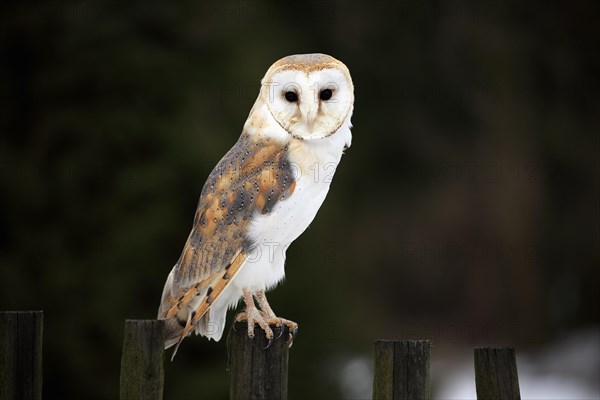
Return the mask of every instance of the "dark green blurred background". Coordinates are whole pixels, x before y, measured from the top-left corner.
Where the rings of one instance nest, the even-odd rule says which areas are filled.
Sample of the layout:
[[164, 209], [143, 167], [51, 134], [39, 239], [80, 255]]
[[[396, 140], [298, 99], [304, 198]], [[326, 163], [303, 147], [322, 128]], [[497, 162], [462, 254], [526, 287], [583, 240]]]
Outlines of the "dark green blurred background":
[[[213, 166], [235, 142], [259, 90], [259, 82], [271, 63], [286, 55], [311, 52], [329, 53], [349, 66], [356, 88], [353, 144], [342, 160], [327, 200], [309, 230], [288, 250], [286, 282], [270, 294], [275, 312], [300, 323], [300, 334], [290, 353], [290, 399], [358, 397], [368, 392], [369, 381], [352, 360], [368, 360], [375, 338], [420, 338], [434, 340], [434, 359], [451, 347], [470, 354], [472, 346], [491, 344], [516, 346], [519, 352], [535, 352], [569, 332], [598, 327], [599, 107], [597, 6], [592, 2], [390, 2], [314, 1], [305, 3], [188, 1], [176, 2], [57, 1], [42, 3], [17, 2], [0, 5], [0, 186], [0, 310], [43, 309], [45, 313], [44, 342], [44, 398], [116, 399], [124, 318], [155, 318], [164, 279], [178, 257], [188, 233], [202, 185]], [[166, 362], [166, 398], [227, 399], [226, 345], [194, 337], [185, 342], [174, 362]]]

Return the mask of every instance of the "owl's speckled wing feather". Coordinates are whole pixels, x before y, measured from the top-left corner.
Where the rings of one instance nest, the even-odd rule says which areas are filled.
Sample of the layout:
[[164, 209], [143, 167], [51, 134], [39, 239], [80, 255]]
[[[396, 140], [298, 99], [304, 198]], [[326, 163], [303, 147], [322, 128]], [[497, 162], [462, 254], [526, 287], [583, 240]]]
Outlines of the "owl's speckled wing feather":
[[[287, 154], [287, 147], [280, 145], [275, 140], [262, 139], [243, 133], [235, 145], [222, 159], [211, 173], [203, 188], [195, 215], [193, 226], [178, 262], [174, 267], [163, 292], [158, 318], [178, 317], [180, 325], [186, 324], [186, 331], [190, 330], [199, 320], [241, 267], [254, 245], [252, 238], [247, 237], [248, 225], [255, 213], [268, 214], [278, 202], [286, 198], [294, 191], [295, 181]], [[189, 304], [194, 304], [192, 320], [184, 313], [179, 313]], [[195, 304], [207, 304], [201, 309]]]

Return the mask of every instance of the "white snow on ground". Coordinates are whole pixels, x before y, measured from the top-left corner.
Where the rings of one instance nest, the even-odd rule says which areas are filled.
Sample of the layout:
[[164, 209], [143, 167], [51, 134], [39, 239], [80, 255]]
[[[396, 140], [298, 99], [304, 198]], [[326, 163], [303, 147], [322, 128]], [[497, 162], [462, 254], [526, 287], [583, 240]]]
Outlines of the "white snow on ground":
[[[573, 333], [547, 346], [543, 351], [536, 353], [527, 353], [517, 348], [517, 366], [522, 400], [600, 400], [600, 327]], [[431, 374], [433, 398], [439, 400], [465, 400], [476, 399], [475, 384], [472, 349], [468, 348], [460, 349], [461, 356], [440, 359], [441, 354], [436, 355], [434, 346], [432, 354]], [[361, 356], [353, 356], [337, 362], [335, 378], [345, 399], [370, 399], [372, 387], [372, 358]]]
[[[523, 400], [600, 400], [600, 329], [591, 329], [587, 331], [574, 333], [563, 339], [546, 347], [543, 352], [530, 354], [517, 350], [517, 366], [521, 396]], [[437, 375], [439, 384], [434, 395], [434, 399], [451, 400], [476, 399], [474, 374], [472, 358], [465, 357], [459, 363], [450, 368], [442, 362], [432, 364], [432, 374]]]

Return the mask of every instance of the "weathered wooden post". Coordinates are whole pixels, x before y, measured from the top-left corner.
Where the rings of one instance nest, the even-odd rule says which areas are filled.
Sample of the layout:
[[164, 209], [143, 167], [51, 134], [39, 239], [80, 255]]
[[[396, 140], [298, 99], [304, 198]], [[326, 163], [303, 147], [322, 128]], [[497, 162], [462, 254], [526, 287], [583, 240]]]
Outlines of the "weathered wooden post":
[[520, 400], [520, 392], [518, 378], [515, 352], [514, 348], [476, 348], [474, 351], [475, 374], [477, 398], [481, 400]]
[[43, 311], [18, 311], [16, 312], [0, 312], [0, 400], [17, 399], [33, 399], [38, 400], [42, 398], [42, 347], [43, 325]]
[[289, 333], [288, 327], [273, 328], [274, 338], [270, 346], [261, 327], [255, 328], [255, 339], [250, 339], [247, 334], [247, 324], [243, 323], [234, 323], [228, 335], [228, 348], [230, 377], [230, 400], [287, 399], [288, 377]]
[[164, 376], [163, 361], [164, 351], [164, 320], [126, 320], [121, 364], [120, 383], [120, 400], [140, 399], [149, 400], [161, 400], [163, 396]]
[[429, 380], [430, 376], [430, 342], [426, 340], [376, 340], [374, 347], [374, 367], [373, 400], [417, 400], [430, 398]]

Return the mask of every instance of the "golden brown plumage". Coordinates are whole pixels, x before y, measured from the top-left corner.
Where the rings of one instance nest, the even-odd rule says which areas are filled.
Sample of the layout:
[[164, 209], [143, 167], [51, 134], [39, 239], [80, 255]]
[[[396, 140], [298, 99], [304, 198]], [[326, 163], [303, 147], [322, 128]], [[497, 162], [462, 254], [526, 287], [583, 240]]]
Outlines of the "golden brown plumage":
[[[244, 234], [253, 214], [257, 212], [261, 214], [269, 213], [275, 204], [291, 194], [295, 186], [293, 172], [286, 157], [286, 147], [275, 141], [243, 134], [235, 146], [225, 155], [210, 175], [201, 193], [192, 228], [180, 257], [173, 270], [172, 280], [165, 286], [158, 315], [159, 319], [173, 319], [168, 322], [167, 345], [172, 345], [184, 337], [205, 314], [209, 307], [203, 307], [210, 293], [213, 302], [235, 275], [252, 249], [253, 242]], [[185, 308], [194, 300], [191, 311]], [[216, 290], [217, 284], [221, 290]]]

